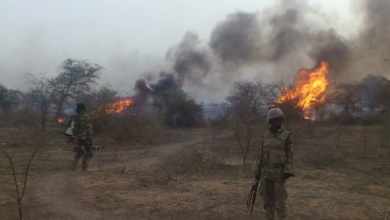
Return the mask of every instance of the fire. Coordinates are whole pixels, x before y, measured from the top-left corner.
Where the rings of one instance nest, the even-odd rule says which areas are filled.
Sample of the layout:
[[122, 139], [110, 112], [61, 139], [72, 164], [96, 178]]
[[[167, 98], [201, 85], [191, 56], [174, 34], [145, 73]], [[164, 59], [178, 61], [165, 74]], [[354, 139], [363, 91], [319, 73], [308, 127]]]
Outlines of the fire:
[[58, 123], [64, 123], [65, 121], [66, 120], [62, 118], [58, 118], [57, 122], [58, 120]]
[[328, 73], [328, 63], [322, 61], [320, 67], [310, 70], [306, 69], [302, 69], [297, 73], [297, 77], [294, 88], [283, 88], [283, 95], [276, 101], [279, 103], [283, 103], [287, 101], [296, 99], [299, 100], [297, 106], [303, 110], [305, 119], [310, 119], [310, 111], [315, 103], [323, 103], [325, 100], [325, 96], [324, 94], [327, 88], [328, 84], [326, 77]]
[[126, 100], [121, 100], [111, 103], [107, 104], [105, 107], [106, 113], [108, 114], [119, 113], [123, 111], [125, 109], [132, 104], [133, 104], [134, 100], [132, 99], [124, 99]]
[[116, 101], [111, 103], [105, 104], [105, 105], [100, 107], [96, 110], [91, 113], [91, 115], [93, 118], [97, 116], [99, 113], [103, 111], [105, 114], [109, 114], [120, 113], [125, 109], [134, 103], [134, 99], [128, 98], [130, 99], [125, 99]]

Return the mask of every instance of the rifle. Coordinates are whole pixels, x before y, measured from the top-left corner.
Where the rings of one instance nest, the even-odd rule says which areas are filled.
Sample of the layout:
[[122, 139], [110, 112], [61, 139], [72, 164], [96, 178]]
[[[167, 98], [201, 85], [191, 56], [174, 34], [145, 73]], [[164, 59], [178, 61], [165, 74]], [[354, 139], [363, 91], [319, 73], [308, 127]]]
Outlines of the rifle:
[[247, 202], [247, 206], [248, 210], [250, 207], [250, 215], [252, 215], [253, 209], [256, 199], [258, 189], [261, 177], [262, 156], [263, 150], [263, 142], [261, 145], [261, 152], [259, 156], [258, 171], [258, 172], [255, 178], [255, 183], [253, 184], [248, 197]]
[[253, 184], [247, 200], [247, 206], [248, 210], [250, 207], [250, 215], [252, 215], [253, 209], [256, 199], [256, 197], [259, 185], [259, 181], [257, 180], [256, 179], [254, 184]]
[[73, 136], [65, 132], [59, 131], [55, 131], [61, 134], [66, 136], [69, 140], [68, 139], [67, 143], [75, 143], [75, 140]]
[[[105, 148], [104, 144], [101, 148], [98, 146], [91, 146], [87, 148], [88, 150], [88, 148], [95, 151], [99, 151], [101, 149], [105, 149]], [[80, 146], [76, 146], [75, 148], [74, 146], [74, 152], [81, 151], [81, 150], [85, 150], [86, 149]]]
[[[67, 137], [68, 137], [69, 141], [68, 139], [67, 143], [76, 143], [75, 140], [74, 136], [71, 135], [65, 132], [59, 131], [55, 131]], [[95, 151], [99, 151], [101, 149], [105, 149], [105, 148], [104, 144], [102, 147], [96, 146], [89, 146], [89, 148]], [[74, 147], [73, 151], [76, 152], [81, 150], [81, 147], [79, 146], [75, 146], [77, 147]]]

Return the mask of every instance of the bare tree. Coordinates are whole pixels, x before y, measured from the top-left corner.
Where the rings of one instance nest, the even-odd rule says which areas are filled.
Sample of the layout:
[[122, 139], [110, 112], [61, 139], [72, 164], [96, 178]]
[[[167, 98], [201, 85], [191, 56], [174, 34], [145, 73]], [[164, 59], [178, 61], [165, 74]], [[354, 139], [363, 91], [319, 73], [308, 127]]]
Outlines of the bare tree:
[[212, 109], [213, 117], [216, 119], [208, 119], [208, 123], [213, 126], [218, 126], [218, 128], [222, 128], [224, 126], [228, 124], [229, 119], [231, 119], [231, 112], [230, 105], [226, 102], [225, 102], [218, 104], [219, 103], [214, 103], [210, 105]]
[[268, 99], [269, 91], [269, 87], [265, 85], [260, 81], [256, 82], [250, 81], [243, 81], [239, 82], [236, 82], [230, 92], [230, 95], [227, 99], [231, 104], [232, 123], [235, 133], [240, 149], [241, 156], [243, 163], [244, 168], [246, 165], [249, 153], [256, 143], [256, 138], [259, 131], [259, 125], [258, 109], [264, 106]]
[[96, 80], [100, 78], [101, 72], [103, 68], [97, 64], [90, 63], [84, 60], [66, 59], [60, 67], [60, 71], [59, 75], [55, 78], [54, 82], [56, 89], [57, 99], [56, 97], [55, 103], [57, 107], [56, 114], [56, 118], [60, 117], [65, 104], [71, 99], [77, 99], [78, 96], [90, 92], [92, 88], [92, 86], [97, 84]]
[[28, 177], [31, 165], [39, 147], [39, 145], [35, 147], [29, 158], [28, 162], [22, 174], [23, 178], [24, 179], [20, 180], [16, 165], [14, 158], [15, 151], [11, 154], [8, 153], [6, 149], [2, 146], [1, 145], [1, 150], [7, 161], [10, 166], [12, 178], [13, 178], [14, 190], [1, 187], [0, 190], [7, 193], [17, 202], [19, 215], [19, 219], [22, 220], [23, 218], [23, 213], [22, 202], [25, 194], [28, 181]]
[[45, 132], [47, 117], [55, 97], [55, 90], [54, 85], [52, 79], [47, 79], [44, 74], [39, 74], [39, 76], [35, 76], [29, 72], [27, 75], [31, 85], [30, 91], [26, 95], [25, 93], [24, 97], [28, 103], [34, 107], [36, 107], [40, 110], [41, 114], [41, 130]]

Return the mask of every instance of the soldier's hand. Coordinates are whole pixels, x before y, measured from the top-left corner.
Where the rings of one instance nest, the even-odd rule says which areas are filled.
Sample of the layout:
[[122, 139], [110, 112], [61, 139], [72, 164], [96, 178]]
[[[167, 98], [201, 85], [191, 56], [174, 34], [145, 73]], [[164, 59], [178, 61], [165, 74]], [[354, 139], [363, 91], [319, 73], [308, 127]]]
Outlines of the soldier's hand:
[[261, 177], [261, 173], [259, 169], [258, 169], [255, 174], [255, 180], [258, 181], [259, 181]]
[[68, 140], [67, 143], [71, 143], [75, 141], [74, 137], [72, 136], [68, 136]]
[[257, 171], [255, 175], [255, 179], [258, 183], [260, 181], [261, 177], [261, 172], [259, 171]]

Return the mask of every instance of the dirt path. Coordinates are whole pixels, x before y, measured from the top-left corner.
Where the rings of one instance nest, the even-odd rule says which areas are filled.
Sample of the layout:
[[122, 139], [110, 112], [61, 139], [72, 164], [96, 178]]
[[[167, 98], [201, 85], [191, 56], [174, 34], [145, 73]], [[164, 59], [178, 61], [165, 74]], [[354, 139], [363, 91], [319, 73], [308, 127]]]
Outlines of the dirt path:
[[[33, 188], [33, 195], [34, 207], [38, 207], [32, 212], [36, 215], [40, 217], [36, 219], [65, 220], [100, 220], [139, 219], [141, 218], [126, 216], [116, 216], [112, 213], [106, 213], [93, 207], [88, 207], [78, 200], [78, 189], [73, 188], [72, 180], [80, 176], [86, 174], [80, 171], [61, 170], [52, 172], [43, 175]], [[172, 154], [178, 151], [187, 145], [199, 143], [212, 137], [202, 137], [183, 143], [169, 144], [155, 147], [144, 152], [142, 156], [160, 158], [164, 155]], [[126, 153], [131, 154], [135, 152], [131, 151], [120, 151], [121, 155]], [[228, 135], [228, 134], [217, 136], [218, 137], [223, 137]], [[101, 154], [107, 154], [110, 152], [100, 153]]]
[[94, 210], [83, 206], [77, 199], [74, 195], [75, 190], [70, 187], [72, 187], [71, 180], [77, 173], [65, 172], [66, 171], [59, 173], [53, 173], [48, 175], [44, 177], [38, 182], [34, 191], [34, 196], [36, 200], [38, 207], [42, 207], [38, 211], [38, 215], [42, 217], [42, 219], [60, 220], [71, 219], [89, 220], [92, 219], [103, 219], [103, 213], [101, 213], [97, 210]]

